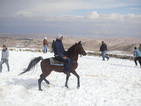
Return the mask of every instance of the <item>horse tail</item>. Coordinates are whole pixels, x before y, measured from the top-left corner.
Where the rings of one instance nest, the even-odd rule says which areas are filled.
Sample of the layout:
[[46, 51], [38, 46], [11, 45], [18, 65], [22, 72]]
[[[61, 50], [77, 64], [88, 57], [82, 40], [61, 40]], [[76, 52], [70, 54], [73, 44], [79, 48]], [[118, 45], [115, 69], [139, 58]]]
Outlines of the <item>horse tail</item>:
[[24, 71], [19, 74], [20, 75], [25, 73], [29, 71], [34, 67], [35, 67], [40, 60], [43, 60], [43, 57], [39, 56], [41, 57], [37, 57], [32, 60], [31, 61], [28, 66]]

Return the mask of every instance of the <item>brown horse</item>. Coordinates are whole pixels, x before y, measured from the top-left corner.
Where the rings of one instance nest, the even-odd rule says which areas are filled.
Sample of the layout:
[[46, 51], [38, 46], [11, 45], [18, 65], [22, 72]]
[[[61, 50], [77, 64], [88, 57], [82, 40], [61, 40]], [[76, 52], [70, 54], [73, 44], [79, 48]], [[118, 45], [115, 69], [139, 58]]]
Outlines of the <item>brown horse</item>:
[[[42, 57], [38, 57], [34, 59], [33, 59], [28, 66], [26, 70], [19, 74], [20, 75], [31, 70], [40, 60], [42, 60], [41, 62], [41, 66], [42, 74], [40, 76], [39, 81], [38, 79], [39, 90], [42, 91], [41, 87], [41, 83], [43, 80], [48, 84], [50, 84], [48, 80], [45, 78], [53, 71], [60, 72], [64, 72], [64, 66], [58, 66], [52, 65], [50, 64], [50, 60], [49, 58], [45, 59], [42, 58]], [[76, 71], [75, 71], [78, 66], [77, 59], [78, 61], [78, 57], [79, 53], [81, 55], [86, 55], [86, 53], [83, 48], [81, 42], [81, 41], [78, 43], [77, 43], [69, 48], [67, 52], [67, 56], [71, 59], [71, 63], [69, 68], [69, 72], [73, 74], [77, 77], [77, 88], [81, 87], [80, 86], [79, 76]], [[69, 79], [69, 75], [67, 73], [66, 78], [66, 80], [65, 87], [69, 88], [68, 87], [68, 85], [67, 84]]]

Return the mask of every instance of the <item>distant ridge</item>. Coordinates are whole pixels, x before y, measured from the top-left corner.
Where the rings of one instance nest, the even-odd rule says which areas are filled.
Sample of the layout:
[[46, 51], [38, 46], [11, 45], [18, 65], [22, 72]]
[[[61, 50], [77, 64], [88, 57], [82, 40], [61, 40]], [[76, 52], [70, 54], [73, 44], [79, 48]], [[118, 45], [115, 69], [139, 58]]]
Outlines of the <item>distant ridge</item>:
[[[131, 54], [133, 54], [133, 51], [135, 46], [138, 47], [141, 42], [141, 39], [131, 38], [113, 38], [109, 39], [95, 38], [95, 39], [93, 38], [89, 39], [91, 38], [77, 37], [69, 37], [64, 35], [64, 39], [63, 41], [65, 49], [67, 49], [74, 44], [80, 42], [78, 41], [82, 41], [83, 46], [85, 50], [89, 51], [93, 51], [98, 52], [99, 50], [100, 44], [101, 46], [101, 41], [105, 41], [108, 47], [108, 51], [122, 51], [127, 52]], [[44, 37], [48, 37], [49, 49], [51, 49], [52, 41], [55, 40], [57, 35], [53, 34], [52, 35], [48, 34], [31, 34], [27, 35], [19, 34], [0, 34], [0, 46], [2, 47], [3, 44], [7, 45], [9, 47], [27, 48], [38, 48], [42, 49], [43, 47], [42, 40], [43, 42]]]

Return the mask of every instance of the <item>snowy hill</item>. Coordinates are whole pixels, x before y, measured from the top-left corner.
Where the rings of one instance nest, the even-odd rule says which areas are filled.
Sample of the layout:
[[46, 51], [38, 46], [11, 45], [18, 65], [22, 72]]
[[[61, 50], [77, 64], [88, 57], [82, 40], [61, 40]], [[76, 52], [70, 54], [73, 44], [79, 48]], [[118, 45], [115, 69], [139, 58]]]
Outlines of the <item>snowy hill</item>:
[[33, 71], [24, 74], [20, 76], [17, 75], [24, 70], [32, 59], [38, 56], [42, 56], [45, 58], [52, 57], [53, 55], [52, 53], [44, 54], [40, 52], [26, 52], [10, 51], [10, 72], [7, 72], [7, 68], [6, 65], [3, 65], [3, 71], [0, 75], [0, 106], [141, 106], [141, 68], [137, 67], [134, 67], [134, 62], [129, 60], [124, 60], [112, 58], [108, 61], [104, 61], [99, 57], [90, 56], [80, 57], [78, 62], [79, 64], [77, 71], [80, 76], [80, 89], [76, 88], [77, 84], [77, 80], [75, 76], [71, 75], [70, 79], [68, 84], [71, 90], [69, 90], [64, 87], [66, 74], [53, 72], [46, 78], [51, 82], [50, 89], [44, 81], [42, 84], [43, 91], [38, 91], [38, 85], [37, 81], [41, 73], [40, 64], [37, 65]]

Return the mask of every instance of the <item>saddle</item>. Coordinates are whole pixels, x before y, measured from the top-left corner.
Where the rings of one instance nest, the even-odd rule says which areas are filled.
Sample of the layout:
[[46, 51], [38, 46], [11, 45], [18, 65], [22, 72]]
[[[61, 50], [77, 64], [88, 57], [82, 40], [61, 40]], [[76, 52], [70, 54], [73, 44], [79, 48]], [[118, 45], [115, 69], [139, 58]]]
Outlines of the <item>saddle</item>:
[[50, 58], [49, 57], [50, 63], [51, 65], [60, 66], [64, 66], [65, 63], [63, 61], [59, 61], [54, 58], [54, 57]]

